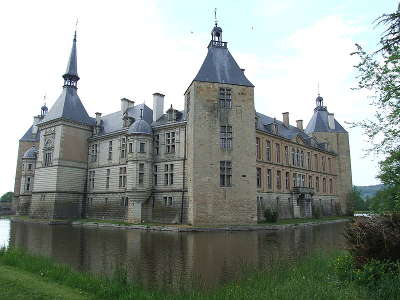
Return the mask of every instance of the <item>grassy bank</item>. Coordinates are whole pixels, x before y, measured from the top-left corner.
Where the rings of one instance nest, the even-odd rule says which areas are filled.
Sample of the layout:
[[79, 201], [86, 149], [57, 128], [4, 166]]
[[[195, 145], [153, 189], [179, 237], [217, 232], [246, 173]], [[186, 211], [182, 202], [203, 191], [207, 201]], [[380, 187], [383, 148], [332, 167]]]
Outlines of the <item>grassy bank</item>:
[[[111, 279], [107, 279], [88, 274], [72, 271], [69, 267], [57, 264], [46, 258], [32, 256], [18, 250], [12, 249], [8, 250], [2, 249], [0, 253], [0, 282], [1, 289], [0, 299], [122, 299], [191, 299], [195, 300], [200, 299], [305, 299], [372, 299], [360, 288], [349, 283], [345, 284], [336, 278], [332, 263], [340, 253], [322, 254], [316, 254], [295, 265], [284, 265], [276, 266], [272, 270], [250, 274], [241, 280], [208, 292], [176, 293], [145, 289], [145, 288], [129, 283], [124, 272], [120, 271]], [[26, 298], [25, 295], [35, 295], [30, 297]]]
[[262, 223], [260, 224], [273, 225], [285, 225], [294, 224], [315, 223], [323, 223], [328, 221], [341, 220], [350, 220], [351, 218], [352, 217], [335, 216], [330, 216], [332, 217], [311, 218], [299, 218], [285, 219], [281, 219], [276, 222], [268, 222]]

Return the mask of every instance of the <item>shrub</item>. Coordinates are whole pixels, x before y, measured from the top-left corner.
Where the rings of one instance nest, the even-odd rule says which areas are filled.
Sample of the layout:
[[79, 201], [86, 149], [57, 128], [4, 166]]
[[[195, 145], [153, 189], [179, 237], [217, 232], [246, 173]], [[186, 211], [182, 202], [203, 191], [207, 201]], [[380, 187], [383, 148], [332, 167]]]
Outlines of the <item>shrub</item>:
[[353, 222], [348, 224], [345, 230], [345, 235], [348, 245], [348, 249], [352, 255], [358, 268], [362, 266], [366, 263], [372, 260], [385, 261], [400, 261], [400, 214], [394, 214], [389, 216], [360, 217], [356, 218]]
[[268, 208], [266, 209], [265, 209], [264, 213], [266, 223], [267, 222], [277, 222], [278, 218], [278, 212], [273, 210], [269, 208]]
[[319, 219], [321, 216], [321, 210], [319, 206], [320, 205], [312, 205], [312, 212], [313, 218]]

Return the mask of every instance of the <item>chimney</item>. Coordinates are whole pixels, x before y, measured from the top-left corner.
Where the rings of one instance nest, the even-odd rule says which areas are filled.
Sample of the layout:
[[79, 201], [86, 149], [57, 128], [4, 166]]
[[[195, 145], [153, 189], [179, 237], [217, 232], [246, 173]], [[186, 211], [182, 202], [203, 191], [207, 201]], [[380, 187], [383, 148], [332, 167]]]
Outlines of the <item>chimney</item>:
[[303, 120], [296, 120], [297, 128], [301, 130], [303, 130]]
[[283, 113], [282, 114], [283, 118], [283, 122], [286, 127], [289, 127], [289, 112], [285, 112]]
[[122, 98], [121, 101], [121, 113], [123, 114], [128, 110], [126, 109], [130, 108], [134, 106], [134, 101], [132, 101], [126, 98]]
[[328, 123], [329, 129], [334, 130], [335, 128], [334, 114], [332, 113], [328, 113]]
[[97, 112], [95, 113], [96, 117], [96, 126], [100, 126], [101, 119], [101, 115], [103, 115], [99, 112]]
[[33, 121], [32, 133], [35, 137], [38, 131], [38, 129], [37, 125], [39, 122], [41, 118], [40, 116], [34, 116]]
[[156, 121], [163, 115], [164, 111], [164, 97], [166, 96], [160, 93], [154, 93], [153, 96], [153, 119], [154, 123]]

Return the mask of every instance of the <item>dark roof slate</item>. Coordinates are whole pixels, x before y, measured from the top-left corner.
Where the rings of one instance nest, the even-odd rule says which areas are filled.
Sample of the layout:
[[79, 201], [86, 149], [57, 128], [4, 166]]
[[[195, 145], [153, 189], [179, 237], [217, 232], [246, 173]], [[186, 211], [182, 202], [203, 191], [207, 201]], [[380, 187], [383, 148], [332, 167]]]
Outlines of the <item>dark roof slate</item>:
[[137, 120], [130, 126], [128, 130], [128, 134], [146, 134], [151, 135], [152, 133], [152, 129], [148, 122], [142, 119], [138, 119], [140, 120]]
[[226, 47], [209, 46], [207, 55], [198, 73], [194, 79], [194, 81], [220, 83], [254, 87], [254, 86], [246, 77], [235, 60]]
[[78, 95], [76, 88], [72, 87], [64, 87], [62, 93], [53, 105], [49, 111], [41, 122], [42, 123], [58, 119], [63, 119], [75, 122], [86, 125], [94, 125], [95, 119], [89, 116]]
[[330, 129], [328, 123], [328, 113], [327, 109], [325, 107], [321, 108], [316, 108], [313, 115], [308, 124], [305, 130], [306, 134], [310, 134], [314, 132], [340, 132], [345, 133], [347, 132], [339, 123], [336, 119], [334, 120], [335, 124], [335, 129]]
[[24, 153], [23, 158], [24, 159], [36, 159], [37, 157], [37, 152], [38, 152], [35, 146], [33, 146], [30, 148]]
[[40, 137], [39, 130], [36, 135], [33, 135], [32, 132], [33, 126], [31, 126], [26, 132], [20, 140], [20, 141], [25, 142], [38, 142], [39, 140], [39, 135]]

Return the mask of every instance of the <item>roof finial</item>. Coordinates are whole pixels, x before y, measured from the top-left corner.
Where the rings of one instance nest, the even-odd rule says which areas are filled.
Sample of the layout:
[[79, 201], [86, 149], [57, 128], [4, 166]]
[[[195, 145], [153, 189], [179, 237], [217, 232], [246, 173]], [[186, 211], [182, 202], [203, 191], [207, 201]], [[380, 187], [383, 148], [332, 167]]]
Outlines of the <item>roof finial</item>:
[[217, 15], [217, 7], [216, 9], [215, 7], [214, 12], [215, 26], [217, 27], [218, 26]]
[[78, 19], [77, 17], [75, 25], [74, 39], [76, 42], [77, 29], [78, 23]]
[[318, 80], [317, 85], [318, 96], [320, 96], [320, 89], [319, 82]]

